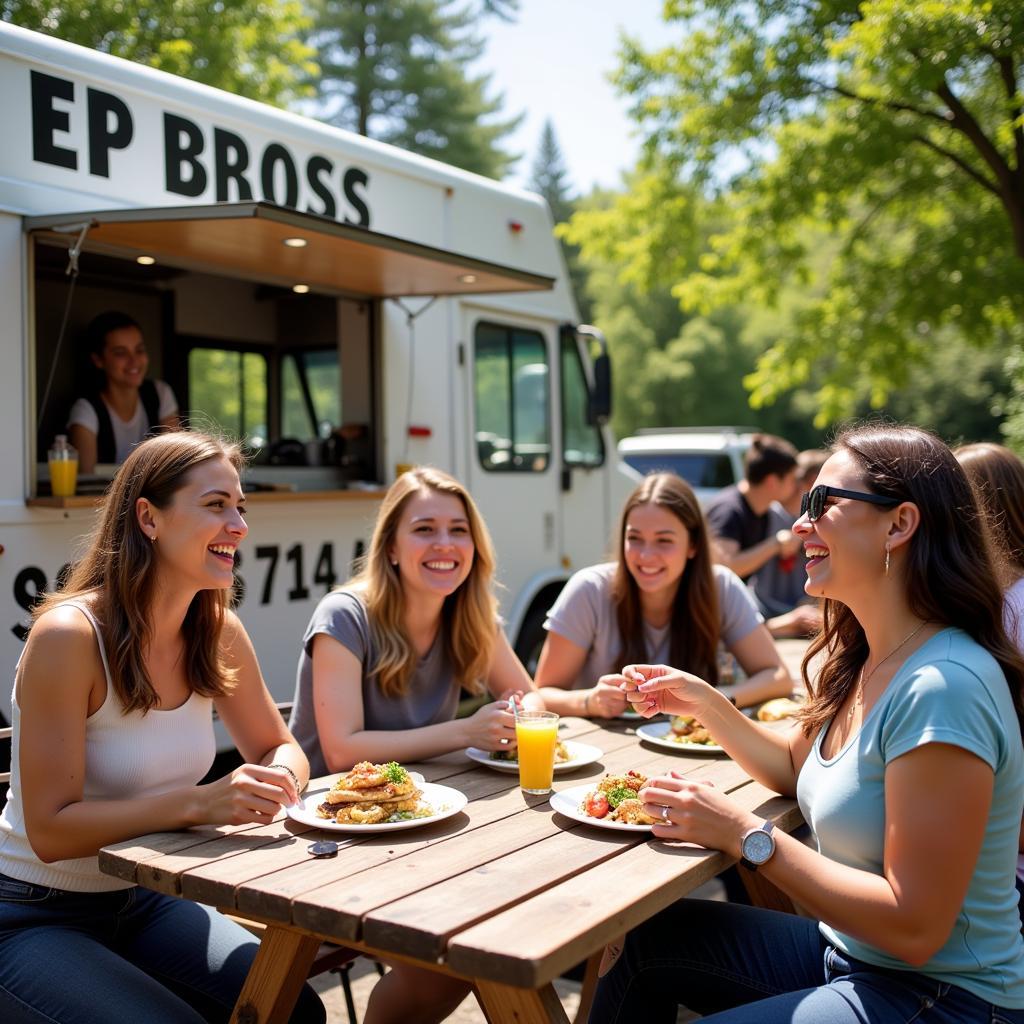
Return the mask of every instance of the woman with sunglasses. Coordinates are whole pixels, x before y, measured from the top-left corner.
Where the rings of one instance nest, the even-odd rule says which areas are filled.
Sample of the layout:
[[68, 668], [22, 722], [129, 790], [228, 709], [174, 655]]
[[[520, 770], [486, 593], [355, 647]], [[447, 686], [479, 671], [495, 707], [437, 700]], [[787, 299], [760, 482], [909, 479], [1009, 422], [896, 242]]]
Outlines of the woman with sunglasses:
[[[702, 680], [665, 666], [639, 665], [624, 668], [629, 699], [646, 716], [662, 711], [695, 715], [754, 778], [780, 793], [796, 797], [816, 839], [816, 851], [781, 833], [719, 791], [674, 773], [651, 780], [641, 794], [659, 839], [694, 842], [742, 858], [819, 920], [729, 904], [684, 900], [630, 934], [599, 988], [591, 1022], [619, 1020], [641, 1003], [648, 1021], [675, 1020], [677, 1001], [703, 1014], [704, 1024], [852, 1024], [863, 1021], [932, 1024], [1024, 1023], [1024, 945], [1017, 925], [1013, 869], [1024, 797], [1021, 725], [1024, 662], [1003, 628], [1001, 589], [969, 482], [948, 448], [935, 436], [914, 428], [871, 424], [841, 433], [795, 527], [809, 557], [807, 593], [824, 598], [824, 632], [811, 644], [803, 665], [809, 700], [789, 733], [771, 732], [744, 717]], [[825, 658], [816, 680], [807, 678], [807, 665], [820, 654]]]

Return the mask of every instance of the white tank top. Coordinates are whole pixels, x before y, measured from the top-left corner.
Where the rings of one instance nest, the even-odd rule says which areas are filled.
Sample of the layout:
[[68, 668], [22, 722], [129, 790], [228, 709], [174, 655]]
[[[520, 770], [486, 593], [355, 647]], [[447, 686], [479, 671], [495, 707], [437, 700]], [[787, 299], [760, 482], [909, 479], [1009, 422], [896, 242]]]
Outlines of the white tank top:
[[[197, 784], [209, 769], [216, 754], [212, 716], [212, 700], [194, 693], [179, 707], [169, 710], [134, 711], [126, 715], [112, 685], [109, 668], [99, 626], [89, 609], [78, 602], [66, 602], [86, 615], [95, 631], [106, 678], [106, 694], [102, 705], [85, 721], [85, 772], [83, 799], [87, 801], [146, 797]], [[19, 772], [20, 710], [14, 690], [12, 694], [12, 723], [11, 776], [6, 805], [0, 818], [0, 873], [29, 883], [78, 892], [110, 891], [128, 888], [133, 884], [100, 872], [97, 855], [44, 864], [33, 851], [26, 835]]]

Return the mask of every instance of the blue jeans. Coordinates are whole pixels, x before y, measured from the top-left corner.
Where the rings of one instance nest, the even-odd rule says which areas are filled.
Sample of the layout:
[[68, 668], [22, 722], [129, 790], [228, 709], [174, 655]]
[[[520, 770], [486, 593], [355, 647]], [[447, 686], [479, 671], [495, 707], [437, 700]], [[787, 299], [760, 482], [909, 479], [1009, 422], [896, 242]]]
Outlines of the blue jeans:
[[589, 1024], [675, 1022], [678, 1004], [705, 1015], [700, 1024], [976, 1024], [1024, 1024], [1024, 1011], [996, 1008], [963, 989], [910, 971], [884, 970], [844, 956], [824, 941], [815, 922], [789, 914], [710, 901], [682, 900], [628, 935], [620, 958], [598, 986]]
[[[208, 907], [139, 888], [106, 893], [77, 893], [24, 883], [0, 874], [0, 1020], [5, 1024], [193, 1024], [227, 1021], [259, 945], [246, 930]], [[300, 996], [291, 1020], [303, 1024], [323, 1024], [326, 1014], [318, 995], [307, 985]]]

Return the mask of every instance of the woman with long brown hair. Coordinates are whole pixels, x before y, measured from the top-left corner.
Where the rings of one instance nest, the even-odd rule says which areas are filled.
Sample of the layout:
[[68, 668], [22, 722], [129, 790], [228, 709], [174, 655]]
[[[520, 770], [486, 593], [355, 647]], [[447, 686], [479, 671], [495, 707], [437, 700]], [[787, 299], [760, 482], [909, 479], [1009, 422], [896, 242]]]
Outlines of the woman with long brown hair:
[[549, 631], [534, 676], [549, 709], [564, 714], [614, 718], [627, 708], [619, 665], [662, 661], [681, 666], [714, 685], [719, 683], [718, 652], [720, 643], [736, 660], [748, 678], [735, 685], [723, 683], [721, 689], [741, 707], [790, 693], [791, 680], [745, 586], [727, 567], [712, 564], [707, 525], [694, 493], [685, 481], [671, 472], [647, 475], [626, 501], [620, 522], [616, 561], [581, 569], [569, 580], [548, 615], [545, 628]]
[[[102, 846], [148, 833], [205, 824], [266, 823], [295, 800], [309, 777], [306, 759], [286, 728], [264, 685], [252, 646], [241, 622], [227, 608], [236, 549], [246, 534], [238, 448], [200, 434], [182, 432], [156, 437], [137, 446], [117, 473], [83, 557], [74, 567], [63, 591], [49, 596], [37, 610], [13, 686], [12, 778], [0, 825], [0, 1018], [8, 1024], [121, 1021], [177, 1022], [227, 1021], [258, 946], [249, 933], [211, 909], [143, 889], [100, 872], [96, 855]], [[213, 783], [198, 785], [215, 758], [214, 707], [248, 763]], [[324, 1009], [311, 989], [304, 989], [292, 1020], [323, 1021]]]
[[[968, 479], [947, 446], [931, 433], [910, 427], [868, 425], [841, 433], [794, 527], [808, 555], [806, 592], [825, 599], [824, 631], [809, 647], [803, 668], [810, 699], [789, 733], [771, 732], [741, 715], [701, 680], [663, 665], [626, 666], [630, 699], [645, 716], [663, 710], [694, 715], [756, 780], [797, 800], [818, 844], [814, 851], [736, 804], [728, 795], [673, 774], [651, 780], [641, 793], [647, 812], [661, 818], [655, 837], [693, 842], [743, 858], [818, 919], [730, 905], [684, 900], [631, 934], [599, 989], [592, 1022], [617, 1020], [633, 1000], [643, 1000], [647, 1020], [674, 1020], [679, 1001], [703, 1014], [707, 1024], [914, 1022], [921, 1024], [1024, 1023], [1024, 948], [1017, 919], [1013, 869], [1024, 798], [1024, 660], [1003, 629], [1001, 584]], [[817, 656], [825, 658], [816, 679], [809, 678], [808, 667]]]
[[[505, 749], [516, 740], [509, 700], [515, 695], [525, 708], [544, 709], [528, 675], [516, 657], [500, 625], [493, 588], [495, 557], [487, 529], [470, 495], [458, 481], [440, 470], [423, 466], [401, 474], [383, 498], [364, 567], [358, 575], [320, 601], [303, 638], [291, 726], [317, 775], [349, 769], [358, 762], [416, 761], [470, 746], [492, 751]], [[412, 1024], [444, 1020], [469, 993], [468, 984], [396, 961], [372, 991], [365, 1024]], [[480, 695], [488, 691], [494, 699], [466, 718], [455, 718], [461, 689]]]

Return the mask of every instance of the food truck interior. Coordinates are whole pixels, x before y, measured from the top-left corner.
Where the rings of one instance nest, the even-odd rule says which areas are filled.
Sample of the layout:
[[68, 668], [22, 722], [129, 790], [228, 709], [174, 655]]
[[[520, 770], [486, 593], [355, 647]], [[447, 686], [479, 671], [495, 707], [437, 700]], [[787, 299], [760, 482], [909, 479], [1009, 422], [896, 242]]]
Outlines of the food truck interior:
[[[81, 251], [63, 339], [60, 334], [70, 289], [68, 240], [44, 235], [33, 239], [37, 495], [49, 494], [46, 454], [55, 436], [65, 432], [71, 404], [101, 382], [85, 348], [85, 328], [94, 316], [109, 309], [124, 312], [141, 324], [149, 359], [148, 378], [165, 380], [174, 391], [184, 423], [244, 438], [252, 459], [245, 486], [250, 490], [328, 490], [378, 478], [374, 438], [374, 300], [299, 292], [285, 286], [180, 268], [162, 261], [90, 251]], [[100, 464], [94, 477], [79, 478], [79, 493], [100, 492], [115, 468]]]

